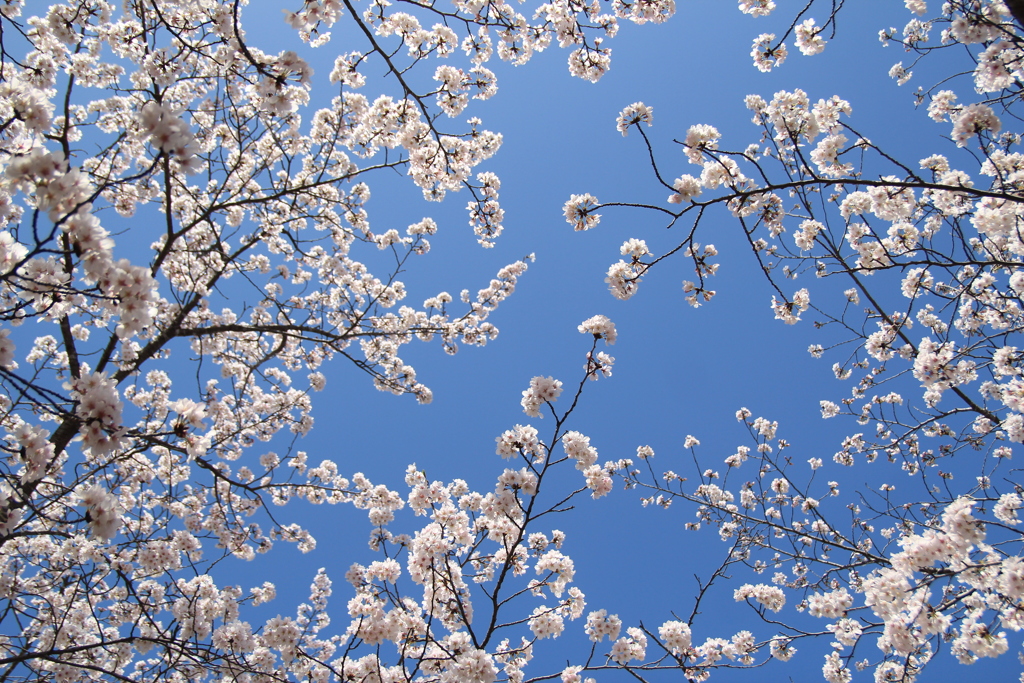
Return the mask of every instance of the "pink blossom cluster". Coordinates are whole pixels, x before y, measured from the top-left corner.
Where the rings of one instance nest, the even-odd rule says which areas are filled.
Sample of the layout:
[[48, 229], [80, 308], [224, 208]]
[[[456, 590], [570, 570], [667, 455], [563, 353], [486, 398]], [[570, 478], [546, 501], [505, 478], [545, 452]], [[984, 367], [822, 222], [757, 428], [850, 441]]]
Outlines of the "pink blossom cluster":
[[71, 386], [73, 395], [77, 400], [76, 413], [82, 422], [82, 439], [87, 450], [95, 456], [105, 455], [118, 446], [123, 431], [122, 416], [123, 404], [118, 393], [115, 382], [103, 373], [89, 373], [74, 381]]
[[109, 491], [98, 485], [94, 485], [79, 493], [82, 504], [86, 506], [86, 517], [92, 535], [100, 539], [109, 541], [116, 535], [121, 524], [121, 513], [118, 508], [119, 503], [117, 497]]
[[523, 412], [532, 417], [544, 417], [540, 411], [541, 406], [546, 403], [553, 403], [562, 394], [562, 382], [551, 377], [538, 376], [533, 378], [528, 389], [523, 391], [521, 403], [523, 407]]
[[596, 315], [582, 322], [578, 327], [578, 331], [582, 334], [592, 334], [595, 339], [604, 339], [606, 345], [613, 345], [617, 339], [617, 333], [615, 325], [610, 319], [603, 315]]
[[198, 150], [195, 138], [188, 126], [178, 114], [162, 103], [151, 101], [142, 107], [139, 116], [140, 133], [148, 139], [160, 151], [175, 157], [185, 170], [198, 170], [198, 163], [193, 165], [192, 158]]

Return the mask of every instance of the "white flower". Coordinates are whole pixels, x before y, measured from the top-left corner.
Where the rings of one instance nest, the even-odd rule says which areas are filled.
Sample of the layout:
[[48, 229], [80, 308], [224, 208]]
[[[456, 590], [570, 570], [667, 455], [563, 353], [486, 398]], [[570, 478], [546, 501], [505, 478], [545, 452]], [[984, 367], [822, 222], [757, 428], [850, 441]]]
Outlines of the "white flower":
[[591, 334], [597, 339], [604, 339], [607, 345], [613, 345], [617, 338], [617, 334], [615, 325], [608, 317], [601, 315], [596, 315], [582, 322], [578, 327], [578, 331], [582, 334]]
[[588, 194], [572, 195], [564, 206], [564, 214], [567, 222], [571, 224], [577, 232], [591, 229], [599, 223], [601, 215], [593, 212], [598, 207], [598, 199]]
[[624, 137], [627, 136], [629, 127], [642, 123], [646, 123], [648, 127], [653, 126], [653, 107], [650, 107], [641, 102], [636, 102], [624, 108], [618, 116], [616, 128]]

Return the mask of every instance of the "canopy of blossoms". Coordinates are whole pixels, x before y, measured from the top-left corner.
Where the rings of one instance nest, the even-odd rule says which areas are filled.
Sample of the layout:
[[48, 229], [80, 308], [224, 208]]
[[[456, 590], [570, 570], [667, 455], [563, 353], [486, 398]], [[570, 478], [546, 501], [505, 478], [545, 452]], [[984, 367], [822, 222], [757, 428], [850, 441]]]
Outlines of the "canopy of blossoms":
[[[1018, 518], [1024, 487], [1008, 461], [1024, 440], [1024, 269], [1024, 164], [1017, 125], [1024, 72], [1024, 5], [996, 0], [907, 1], [905, 28], [881, 27], [880, 38], [909, 55], [889, 72], [902, 85], [945, 52], [958, 56], [958, 69], [916, 93], [926, 115], [947, 127], [946, 139], [927, 157], [911, 161], [856, 132], [853, 108], [841, 94], [814, 100], [799, 88], [748, 97], [750, 139], [730, 142], [709, 113], [676, 135], [672, 157], [654, 135], [654, 107], [635, 101], [607, 125], [644, 146], [661, 202], [571, 194], [563, 219], [576, 231], [607, 230], [613, 216], [661, 221], [658, 239], [626, 236], [604, 280], [613, 298], [631, 300], [653, 269], [681, 268], [679, 301], [713, 307], [720, 261], [708, 223], [723, 220], [741, 233], [769, 291], [765, 303], [782, 324], [814, 321], [822, 334], [810, 355], [834, 358], [833, 373], [850, 389], [820, 402], [821, 416], [857, 425], [831, 457], [791, 458], [779, 423], [741, 407], [735, 414], [748, 440], [723, 458], [702, 453], [697, 437], [685, 439], [693, 472], [663, 471], [650, 445], [603, 462], [585, 430], [579, 397], [612, 376], [617, 327], [605, 314], [572, 321], [583, 338], [575, 370], [523, 380], [521, 422], [495, 435], [493, 488], [475, 490], [462, 478], [439, 482], [411, 463], [395, 489], [292, 446], [313, 428], [315, 395], [327, 386], [326, 363], [352, 364], [378, 389], [430, 402], [432, 393], [402, 356], [413, 342], [438, 342], [447, 353], [495, 339], [497, 311], [527, 271], [528, 256], [458, 293], [408, 291], [401, 274], [428, 251], [439, 224], [428, 215], [402, 229], [373, 230], [366, 204], [378, 179], [399, 174], [431, 203], [462, 197], [474, 240], [491, 248], [505, 230], [500, 178], [486, 166], [504, 142], [471, 109], [497, 92], [494, 60], [522, 66], [557, 42], [572, 75], [596, 83], [611, 66], [611, 43], [621, 23], [663, 23], [676, 12], [673, 0], [544, 3], [303, 0], [283, 17], [304, 51], [265, 51], [246, 36], [247, 3], [206, 0], [69, 0], [46, 7], [0, 2], [0, 532], [0, 672], [16, 681], [304, 681], [474, 683], [713, 677], [719, 671], [790, 661], [824, 642], [815, 665], [828, 682], [914, 680], [926, 667], [1010, 655], [1024, 629], [1024, 567]], [[653, 506], [672, 532], [713, 528], [725, 545], [722, 563], [695, 591], [692, 610], [632, 624], [587, 601], [556, 516], [598, 505], [623, 483], [620, 504]], [[317, 572], [307, 602], [268, 619], [256, 608], [276, 598], [274, 584], [243, 588], [215, 571], [223, 558], [257, 559], [283, 541], [310, 552], [317, 540], [280, 506], [347, 503], [367, 514], [375, 559]], [[844, 5], [813, 0], [787, 17], [769, 0], [739, 0], [739, 10], [777, 27], [754, 38], [749, 56], [760, 73], [782, 67], [790, 44], [809, 57], [828, 49]], [[914, 483], [896, 497], [887, 479], [870, 496], [843, 477], [817, 474], [889, 463]], [[752, 620], [729, 632], [708, 631], [696, 617], [719, 594], [751, 607]], [[585, 635], [589, 648], [557, 654], [557, 668], [529, 664], [570, 628]], [[307, 54], [332, 49], [330, 74], [314, 74]], [[346, 607], [338, 607], [331, 578], [344, 578]], [[327, 107], [311, 97], [314, 89], [332, 92]]]

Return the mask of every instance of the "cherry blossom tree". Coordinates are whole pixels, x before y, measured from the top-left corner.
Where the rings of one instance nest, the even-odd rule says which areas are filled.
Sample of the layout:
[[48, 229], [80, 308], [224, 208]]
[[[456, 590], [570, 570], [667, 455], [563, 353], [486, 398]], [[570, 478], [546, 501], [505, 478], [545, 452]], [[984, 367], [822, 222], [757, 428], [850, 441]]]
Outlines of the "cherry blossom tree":
[[[625, 107], [616, 123], [621, 134], [638, 136], [649, 151], [653, 178], [666, 192], [665, 204], [599, 200], [590, 194], [573, 195], [565, 205], [565, 218], [577, 230], [590, 230], [624, 210], [661, 216], [678, 239], [659, 253], [639, 238], [626, 239], [605, 280], [614, 298], [642, 296], [642, 280], [652, 269], [683, 265], [682, 295], [691, 306], [714, 305], [718, 250], [703, 237], [710, 217], [724, 211], [736, 221], [770, 289], [773, 315], [787, 325], [813, 320], [819, 338], [808, 350], [813, 357], [833, 357], [835, 377], [851, 385], [847, 395], [820, 401], [822, 418], [857, 422], [829, 462], [794, 455], [778, 422], [740, 407], [735, 416], [750, 438], [723, 461], [703, 458], [696, 438], [688, 439], [694, 472], [656, 471], [649, 456], [617, 473], [643, 493], [643, 504], [697, 512], [684, 523], [689, 530], [712, 526], [727, 546], [721, 569], [702, 583], [695, 605], [727, 595], [749, 604], [762, 623], [763, 636], [721, 634], [676, 646], [671, 630], [645, 633], [658, 649], [629, 670], [633, 673], [673, 660], [691, 679], [704, 679], [715, 666], [790, 660], [803, 643], [820, 637], [830, 644], [821, 670], [827, 682], [846, 682], [866, 668], [877, 681], [913, 680], [934, 660], [951, 655], [962, 664], [1006, 654], [1019, 643], [1022, 612], [1021, 480], [1008, 461], [1024, 438], [1020, 395], [1022, 310], [1020, 144], [1021, 4], [973, 0], [933, 3], [907, 0], [908, 22], [901, 31], [883, 26], [879, 38], [909, 56], [889, 71], [899, 84], [925, 80], [914, 96], [927, 117], [948, 124], [948, 135], [927, 158], [911, 161], [873, 143], [840, 93], [815, 100], [801, 89], [745, 98], [758, 132], [748, 145], [729, 145], [713, 124], [697, 122], [675, 140], [692, 172], [680, 172], [676, 155], [666, 162], [652, 131], [653, 109], [640, 102]], [[795, 17], [783, 17], [782, 29], [755, 37], [751, 52], [755, 68], [766, 73], [784, 64], [790, 37], [803, 55], [820, 54], [842, 15], [842, 3], [808, 3]], [[934, 71], [930, 59], [957, 50], [963, 72]], [[739, 10], [761, 18], [773, 14], [775, 2], [741, 1]], [[877, 488], [850, 492], [851, 467]], [[803, 287], [791, 282], [800, 277], [816, 280]]]
[[[332, 25], [345, 25], [359, 36], [318, 79], [297, 51], [266, 52], [247, 37], [244, 2], [75, 0], [46, 7], [14, 0], [0, 4], [0, 419], [5, 453], [0, 471], [0, 567], [3, 607], [0, 670], [10, 680], [265, 680], [365, 676], [386, 666], [353, 656], [353, 643], [376, 644], [386, 636], [408, 647], [406, 678], [421, 670], [486, 673], [493, 666], [486, 640], [464, 658], [457, 621], [468, 611], [465, 582], [451, 574], [435, 585], [429, 546], [415, 580], [429, 585], [435, 600], [390, 632], [361, 614], [345, 637], [320, 638], [331, 580], [318, 576], [310, 602], [295, 615], [251, 627], [239, 609], [271, 599], [274, 587], [219, 586], [207, 570], [227, 555], [249, 560], [283, 540], [310, 551], [316, 539], [269, 511], [292, 500], [355, 504], [380, 528], [404, 498], [359, 476], [347, 480], [330, 460], [313, 466], [293, 442], [312, 428], [312, 395], [325, 386], [324, 364], [341, 356], [369, 375], [377, 389], [431, 401], [431, 392], [399, 354], [406, 343], [436, 340], [451, 354], [461, 345], [483, 345], [498, 333], [490, 318], [528, 266], [521, 260], [504, 267], [475, 294], [422, 293], [423, 306], [410, 306], [400, 273], [427, 251], [438, 224], [428, 216], [400, 231], [373, 231], [365, 207], [374, 177], [399, 171], [434, 202], [462, 190], [475, 239], [489, 248], [503, 231], [498, 176], [477, 168], [499, 149], [502, 139], [476, 118], [457, 123], [471, 102], [493, 96], [496, 76], [485, 66], [493, 55], [520, 65], [555, 40], [568, 49], [571, 73], [595, 82], [609, 66], [608, 38], [620, 19], [661, 22], [672, 13], [672, 2], [618, 3], [606, 14], [597, 4], [545, 3], [525, 15], [506, 2], [435, 5], [309, 0], [287, 10], [284, 24], [306, 50], [327, 49]], [[368, 610], [377, 603], [371, 582], [394, 579], [395, 560], [372, 565], [358, 588]], [[506, 528], [508, 556], [494, 561], [502, 575], [518, 565], [527, 539]], [[386, 94], [364, 95], [365, 69], [382, 67]], [[419, 491], [418, 512], [460, 493], [453, 489]], [[312, 111], [309, 105], [312, 84], [336, 90], [330, 106]], [[507, 475], [509, 492], [530, 486], [528, 473]], [[552, 549], [546, 556], [552, 572], [572, 576]], [[443, 513], [470, 525], [469, 514], [448, 503]], [[274, 441], [289, 449], [284, 458], [257, 445]]]
[[[834, 374], [852, 389], [821, 401], [822, 418], [857, 422], [830, 462], [793, 456], [782, 425], [740, 407], [734, 416], [748, 439], [723, 461], [708, 459], [694, 436], [684, 442], [695, 472], [662, 471], [651, 446], [603, 463], [586, 433], [581, 394], [612, 375], [617, 326], [602, 314], [580, 322], [582, 367], [570, 382], [542, 375], [523, 383], [521, 409], [529, 420], [495, 436], [495, 488], [475, 492], [465, 480], [433, 481], [410, 463], [401, 492], [298, 448], [313, 426], [313, 395], [326, 385], [325, 363], [341, 356], [369, 375], [376, 388], [429, 401], [432, 395], [399, 353], [404, 344], [437, 339], [448, 353], [495, 337], [491, 314], [513, 291], [527, 263], [510, 264], [475, 295], [428, 292], [421, 308], [408, 305], [401, 273], [429, 250], [435, 219], [375, 233], [365, 206], [376, 178], [399, 171], [434, 202], [463, 191], [474, 237], [489, 248], [504, 230], [499, 178], [481, 167], [502, 142], [478, 117], [458, 124], [475, 100], [495, 95], [492, 56], [519, 65], [557, 40], [573, 75], [596, 82], [607, 69], [618, 22], [663, 22], [675, 12], [672, 1], [551, 2], [522, 10], [506, 3], [307, 0], [284, 14], [302, 49], [269, 53], [248, 37], [244, 2], [70, 0], [38, 12], [11, 0], [0, 4], [0, 409], [5, 457], [0, 468], [0, 672], [9, 680], [466, 682], [591, 681], [593, 676], [703, 680], [721, 670], [797, 660], [822, 642], [825, 680], [913, 680], [930, 662], [951, 655], [964, 664], [1006, 654], [1023, 624], [1019, 478], [1007, 461], [1023, 440], [1021, 326], [1021, 157], [1014, 125], [1022, 75], [1021, 5], [997, 0], [905, 1], [909, 22], [902, 31], [882, 26], [881, 38], [912, 56], [889, 73], [902, 84], [922, 78], [935, 52], [960, 51], [963, 74], [941, 73], [915, 95], [929, 116], [950, 126], [949, 139], [913, 163], [872, 143], [841, 94], [815, 101], [799, 89], [745, 99], [758, 133], [732, 152], [712, 123], [694, 123], [676, 143], [693, 172], [671, 172], [651, 132], [653, 109], [639, 102], [625, 108], [614, 125], [646, 146], [663, 204], [572, 195], [563, 212], [575, 230], [604, 229], [618, 211], [663, 217], [676, 241], [659, 255], [642, 239], [628, 236], [605, 281], [616, 299], [640, 296], [649, 270], [683, 263], [682, 300], [713, 306], [718, 252], [703, 235], [710, 216], [725, 214], [743, 233], [771, 292], [771, 310], [785, 324], [816, 322], [811, 355], [835, 357]], [[666, 528], [715, 533], [725, 543], [722, 563], [698, 586], [691, 608], [631, 625], [586, 599], [557, 516], [607, 501], [617, 481], [641, 495], [617, 491], [618, 504], [655, 506]], [[258, 608], [275, 598], [275, 585], [245, 587], [222, 582], [214, 569], [223, 557], [258, 558], [283, 540], [312, 551], [315, 537], [276, 509], [287, 504], [349, 503], [367, 513], [375, 559], [317, 572], [306, 603], [266, 620]], [[822, 52], [839, 25], [844, 3], [811, 1], [752, 42], [754, 68], [784, 67], [789, 39], [805, 56]], [[752, 620], [732, 633], [711, 632], [699, 618], [702, 604], [721, 599], [750, 604]], [[570, 628], [585, 634], [591, 647], [562, 655], [566, 666], [530, 666], [535, 655]], [[330, 49], [337, 55], [328, 78], [315, 80], [307, 54]], [[779, 13], [770, 0], [740, 0], [739, 11], [775, 22]], [[336, 92], [329, 107], [311, 110], [313, 83]], [[850, 491], [843, 471], [865, 471], [874, 488]], [[340, 574], [347, 580], [345, 609], [330, 601]], [[338, 48], [335, 25], [360, 40]]]

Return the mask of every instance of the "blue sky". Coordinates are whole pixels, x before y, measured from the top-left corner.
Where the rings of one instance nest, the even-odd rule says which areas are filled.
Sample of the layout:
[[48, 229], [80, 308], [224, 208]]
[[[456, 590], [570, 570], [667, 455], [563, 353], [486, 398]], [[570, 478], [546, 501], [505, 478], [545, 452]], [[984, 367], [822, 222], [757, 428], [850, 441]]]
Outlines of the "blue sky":
[[[425, 203], [407, 179], [379, 178], [367, 207], [375, 231], [400, 228], [431, 214], [441, 227], [430, 254], [414, 261], [404, 276], [413, 305], [442, 290], [480, 289], [499, 267], [533, 252], [537, 256], [516, 293], [492, 318], [502, 334], [483, 349], [467, 348], [448, 358], [437, 344], [412, 344], [403, 354], [435, 394], [430, 406], [374, 391], [361, 372], [339, 363], [327, 368], [328, 389], [317, 397], [316, 428], [296, 445], [312, 459], [333, 458], [344, 473], [363, 471], [371, 480], [400, 489], [405, 466], [414, 461], [432, 479], [464, 478], [476, 489], [487, 491], [506, 464], [494, 454], [494, 438], [514, 424], [528, 422], [519, 405], [520, 394], [534, 375], [552, 375], [573, 386], [580, 378], [588, 341], [575, 330], [581, 321], [600, 312], [618, 325], [614, 377], [589, 385], [569, 427], [589, 435], [602, 460], [633, 456], [638, 445], [649, 444], [656, 450], [655, 470], [687, 471], [686, 434], [700, 438], [699, 456], [715, 468], [749, 438], [732, 416], [741, 405], [780, 424], [780, 434], [793, 444], [794, 459], [829, 458], [854, 424], [821, 421], [817, 402], [845, 397], [849, 389], [833, 380], [830, 365], [846, 356], [811, 359], [806, 346], [825, 342], [808, 321], [791, 328], [772, 318], [769, 289], [735, 222], [724, 211], [707, 219], [700, 242], [716, 244], [722, 266], [711, 286], [719, 292], [713, 302], [695, 311], [684, 300], [680, 281], [693, 277], [681, 259], [649, 274], [631, 302], [616, 301], [608, 292], [603, 277], [625, 238], [643, 238], [657, 253], [680, 239], [654, 215], [608, 209], [599, 228], [576, 234], [561, 216], [562, 203], [573, 193], [590, 192], [603, 201], [648, 201], [664, 205], [666, 192], [654, 182], [639, 135], [620, 136], [614, 118], [624, 106], [639, 100], [655, 108], [651, 135], [668, 176], [688, 171], [683, 155], [673, 143], [695, 122], [717, 125], [726, 148], [741, 149], [759, 137], [742, 97], [800, 87], [815, 99], [838, 94], [853, 105], [852, 126], [911, 163], [948, 144], [939, 139], [948, 130], [913, 108], [911, 84], [899, 88], [885, 73], [903, 55], [878, 43], [877, 31], [910, 18], [900, 3], [850, 3], [841, 13], [838, 35], [819, 57], [804, 57], [790, 44], [790, 59], [776, 72], [761, 75], [750, 63], [750, 42], [759, 33], [780, 29], [788, 14], [757, 20], [739, 14], [733, 2], [681, 4], [679, 14], [664, 25], [625, 26], [613, 41], [612, 70], [596, 85], [571, 78], [565, 69], [566, 52], [553, 47], [522, 68], [491, 64], [500, 79], [498, 96], [466, 111], [505, 136], [502, 151], [480, 169], [500, 174], [506, 231], [493, 250], [481, 250], [466, 223], [464, 195], [454, 194], [441, 205]], [[705, 578], [725, 549], [713, 531], [685, 534], [681, 525], [693, 519], [692, 508], [644, 509], [635, 492], [617, 490], [604, 500], [586, 500], [552, 524], [568, 533], [566, 552], [576, 560], [577, 583], [588, 596], [588, 610], [604, 608], [631, 624], [655, 627], [675, 613], [689, 615], [697, 573]], [[370, 528], [362, 512], [349, 508], [311, 509], [297, 502], [281, 512], [281, 519], [310, 525], [320, 544], [307, 557], [283, 546], [253, 564], [229, 563], [233, 581], [249, 587], [267, 579], [277, 582], [280, 597], [266, 609], [289, 615], [321, 565], [335, 578], [334, 608], [341, 612], [350, 590], [341, 577], [351, 562], [375, 559], [365, 544]], [[732, 603], [731, 588], [754, 577], [736, 577], [709, 604], [695, 626], [695, 639], [730, 636], [742, 626], [762, 639], [775, 633], [744, 606]], [[560, 640], [543, 642], [529, 676], [586, 650], [581, 622], [575, 622]], [[264, 16], [248, 9], [249, 35], [269, 53], [285, 26], [276, 10]], [[767, 675], [812, 681], [820, 675], [821, 655], [815, 650], [784, 668], [773, 666]], [[1002, 675], [1017, 668], [1011, 653], [982, 670]], [[332, 43], [321, 49], [328, 62], [351, 38], [338, 30]], [[928, 680], [954, 680], [968, 671], [956, 671], [929, 670]], [[748, 680], [759, 673], [719, 673], [716, 680]], [[413, 533], [417, 520], [407, 518], [393, 530]], [[871, 475], [844, 471], [851, 487]], [[330, 66], [317, 64], [314, 83], [325, 80]], [[823, 292], [822, 283], [798, 281], [799, 285]], [[544, 435], [551, 419], [532, 421]], [[376, 95], [372, 78], [365, 93]]]

